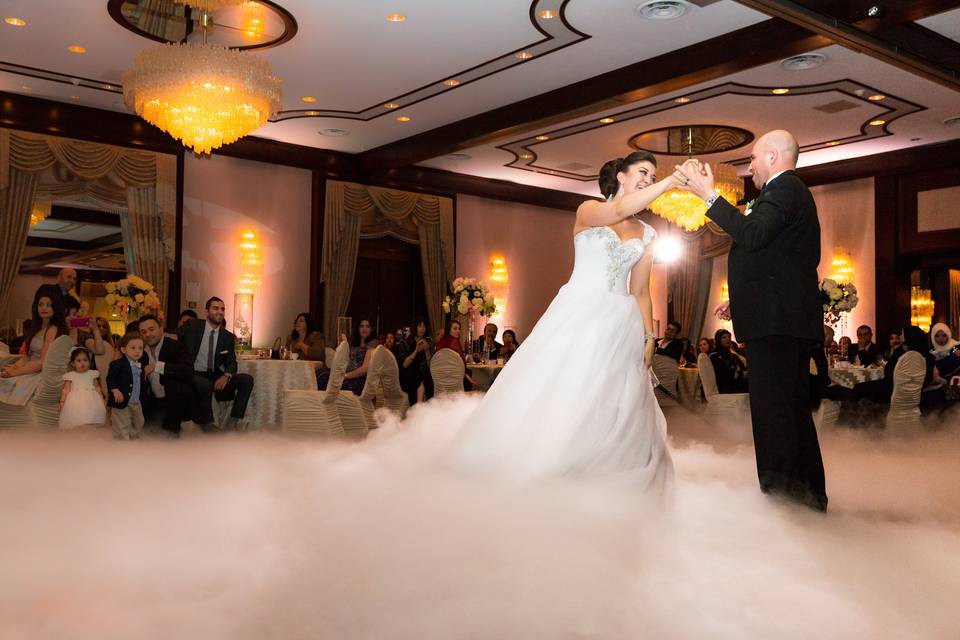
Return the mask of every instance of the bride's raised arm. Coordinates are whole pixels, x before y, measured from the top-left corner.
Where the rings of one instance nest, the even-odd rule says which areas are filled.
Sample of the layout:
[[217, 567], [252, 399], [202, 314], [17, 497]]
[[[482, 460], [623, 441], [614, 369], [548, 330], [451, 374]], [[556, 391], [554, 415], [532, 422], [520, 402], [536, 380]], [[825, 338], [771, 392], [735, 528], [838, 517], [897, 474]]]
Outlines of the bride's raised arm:
[[665, 179], [643, 188], [608, 201], [589, 200], [582, 203], [577, 209], [577, 227], [595, 227], [612, 225], [646, 209], [651, 202], [664, 193], [676, 187], [678, 183], [673, 174]]

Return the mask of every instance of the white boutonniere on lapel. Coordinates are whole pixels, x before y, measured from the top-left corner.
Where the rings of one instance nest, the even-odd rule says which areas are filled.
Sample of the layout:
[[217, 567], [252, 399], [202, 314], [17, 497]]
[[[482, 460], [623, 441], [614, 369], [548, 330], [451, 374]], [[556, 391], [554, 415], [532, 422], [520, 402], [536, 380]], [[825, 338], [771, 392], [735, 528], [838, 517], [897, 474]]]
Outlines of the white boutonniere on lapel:
[[747, 203], [743, 215], [745, 216], [749, 216], [752, 212], [752, 210], [757, 199], [755, 198]]

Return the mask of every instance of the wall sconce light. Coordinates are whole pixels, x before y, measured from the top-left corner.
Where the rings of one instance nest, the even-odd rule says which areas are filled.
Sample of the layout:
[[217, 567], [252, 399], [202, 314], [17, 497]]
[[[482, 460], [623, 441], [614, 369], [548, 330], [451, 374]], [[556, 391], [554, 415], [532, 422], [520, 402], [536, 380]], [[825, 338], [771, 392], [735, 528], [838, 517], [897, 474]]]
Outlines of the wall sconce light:
[[853, 263], [848, 255], [843, 252], [839, 252], [832, 260], [832, 270], [829, 277], [839, 284], [848, 284], [852, 283], [854, 275]]
[[504, 256], [495, 256], [491, 258], [489, 280], [489, 288], [494, 297], [497, 309], [496, 316], [504, 317], [507, 306], [507, 301], [509, 289], [509, 276]]
[[241, 233], [239, 246], [240, 252], [238, 284], [234, 299], [233, 316], [233, 322], [234, 330], [237, 336], [237, 350], [244, 350], [252, 348], [254, 295], [260, 286], [263, 270], [263, 263], [260, 240], [257, 232], [253, 230], [246, 230]]

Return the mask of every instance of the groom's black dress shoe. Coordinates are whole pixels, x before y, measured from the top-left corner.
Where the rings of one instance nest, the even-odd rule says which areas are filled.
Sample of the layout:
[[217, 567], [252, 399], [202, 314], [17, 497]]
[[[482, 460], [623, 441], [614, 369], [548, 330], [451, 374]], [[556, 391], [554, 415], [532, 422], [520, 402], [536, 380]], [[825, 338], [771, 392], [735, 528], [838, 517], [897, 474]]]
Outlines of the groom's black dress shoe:
[[827, 496], [823, 495], [818, 495], [811, 491], [805, 484], [796, 481], [790, 482], [777, 482], [767, 479], [761, 482], [760, 486], [762, 493], [774, 495], [784, 498], [792, 502], [797, 503], [819, 512], [826, 513], [828, 502]]

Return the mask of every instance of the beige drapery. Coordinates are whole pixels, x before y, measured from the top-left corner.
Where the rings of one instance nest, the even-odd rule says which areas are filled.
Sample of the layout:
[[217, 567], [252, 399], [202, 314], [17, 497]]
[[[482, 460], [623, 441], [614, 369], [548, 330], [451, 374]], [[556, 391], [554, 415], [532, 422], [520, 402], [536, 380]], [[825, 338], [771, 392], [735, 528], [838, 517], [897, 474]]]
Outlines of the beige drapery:
[[324, 286], [324, 330], [327, 337], [336, 333], [336, 318], [346, 312], [352, 290], [360, 238], [365, 235], [382, 235], [393, 224], [398, 236], [411, 241], [409, 226], [411, 222], [415, 225], [420, 249], [425, 294], [430, 322], [434, 327], [441, 326], [443, 318], [441, 304], [454, 270], [454, 245], [453, 204], [451, 199], [346, 182], [328, 180], [326, 184], [325, 217], [320, 279]]
[[[153, 283], [165, 305], [168, 286], [168, 272], [175, 264], [176, 160], [173, 156], [78, 140], [0, 129], [0, 193], [4, 193], [0, 219], [16, 230], [23, 226], [21, 237], [6, 236], [2, 242], [3, 256], [0, 274], [0, 303], [5, 298], [19, 265], [29, 225], [29, 212], [39, 193], [47, 200], [61, 196], [83, 194], [116, 210], [125, 210], [124, 241], [128, 271]], [[12, 275], [7, 274], [7, 264], [14, 264]], [[54, 175], [53, 179], [42, 182], [43, 175]], [[24, 174], [32, 175], [32, 180], [25, 180]]]
[[958, 332], [953, 335], [956, 336], [960, 335], [960, 270], [949, 269], [949, 303], [948, 322], [953, 330]]

